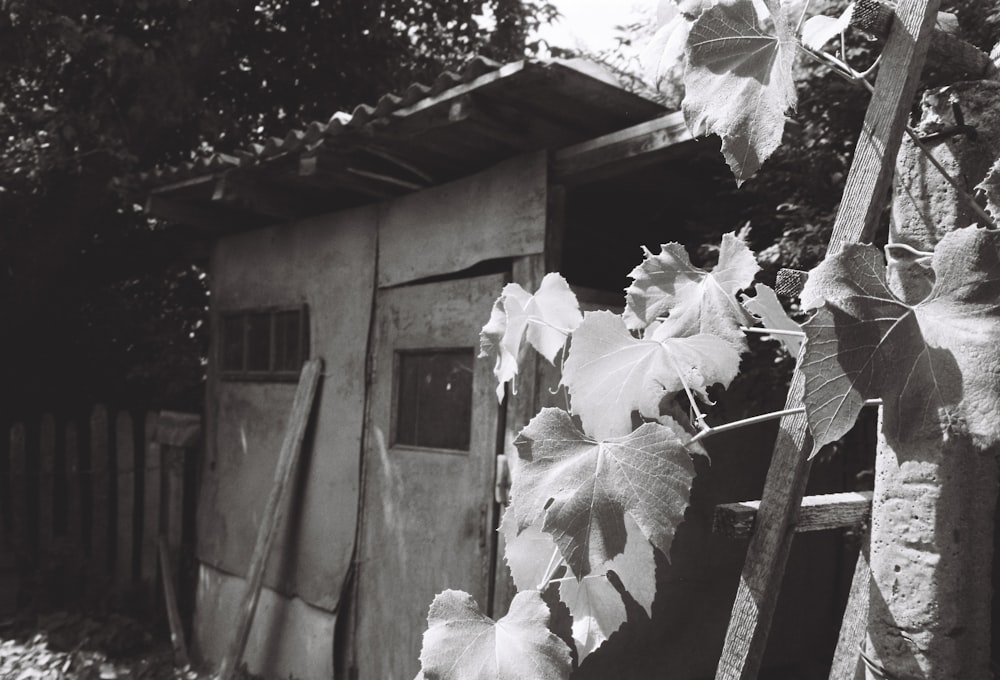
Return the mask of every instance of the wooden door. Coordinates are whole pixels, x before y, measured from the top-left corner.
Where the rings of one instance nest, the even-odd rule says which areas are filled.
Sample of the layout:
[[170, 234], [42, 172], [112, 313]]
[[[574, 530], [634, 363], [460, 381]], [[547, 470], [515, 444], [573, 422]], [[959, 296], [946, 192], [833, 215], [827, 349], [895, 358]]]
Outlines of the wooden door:
[[504, 283], [502, 275], [380, 290], [377, 297], [373, 379], [368, 425], [354, 655], [359, 680], [411, 680], [420, 668], [418, 659], [428, 608], [436, 593], [449, 588], [467, 591], [487, 610], [495, 548], [496, 507], [493, 498], [493, 481], [498, 443], [499, 412], [490, 361], [478, 358], [479, 334]]

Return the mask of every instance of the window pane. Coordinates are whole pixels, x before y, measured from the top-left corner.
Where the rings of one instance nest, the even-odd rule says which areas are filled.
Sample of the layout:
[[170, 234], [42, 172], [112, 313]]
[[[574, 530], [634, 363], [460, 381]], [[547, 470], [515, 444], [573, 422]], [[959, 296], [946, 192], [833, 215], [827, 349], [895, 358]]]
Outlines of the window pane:
[[270, 366], [270, 325], [271, 315], [267, 313], [255, 313], [247, 315], [247, 322], [246, 371], [268, 371]]
[[472, 348], [450, 350], [407, 352], [399, 353], [396, 420], [396, 444], [459, 450], [468, 450], [471, 438], [471, 419], [474, 352]]
[[276, 313], [274, 317], [275, 327], [275, 362], [273, 370], [278, 371], [299, 371], [304, 358], [300, 353], [303, 345], [300, 335], [300, 327], [301, 313], [296, 310]]
[[243, 327], [244, 318], [241, 314], [231, 316], [224, 316], [221, 321], [221, 367], [223, 371], [243, 371], [244, 346], [243, 341]]

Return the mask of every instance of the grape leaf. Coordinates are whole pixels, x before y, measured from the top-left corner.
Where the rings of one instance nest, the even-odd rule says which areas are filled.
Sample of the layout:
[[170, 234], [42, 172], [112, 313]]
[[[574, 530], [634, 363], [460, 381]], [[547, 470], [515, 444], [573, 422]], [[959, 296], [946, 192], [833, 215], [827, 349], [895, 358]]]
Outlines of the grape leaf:
[[[625, 515], [626, 540], [624, 552], [579, 581], [568, 570], [567, 579], [560, 583], [559, 596], [569, 610], [572, 617], [572, 630], [579, 661], [600, 646], [627, 618], [623, 598], [606, 576], [610, 570], [615, 571], [625, 588], [636, 602], [651, 616], [651, 609], [656, 590], [655, 573], [655, 561], [652, 546], [629, 515]], [[557, 564], [558, 548], [553, 537], [542, 530], [543, 516], [518, 534], [512, 511], [504, 513], [499, 529], [505, 539], [505, 557], [517, 590], [536, 590], [546, 578], [551, 578]]]
[[596, 441], [579, 430], [568, 413], [556, 408], [545, 408], [529, 422], [514, 442], [521, 461], [512, 488], [512, 511], [520, 532], [544, 515], [543, 530], [553, 535], [568, 566], [579, 578], [592, 573], [624, 550], [627, 538], [624, 515], [630, 515], [648, 541], [668, 556], [675, 528], [683, 518], [694, 473], [692, 463], [684, 441], [673, 429], [654, 423], [646, 423], [625, 437]]
[[530, 295], [517, 283], [507, 284], [492, 309], [490, 319], [480, 333], [480, 357], [495, 357], [494, 374], [498, 381], [497, 393], [498, 401], [503, 401], [505, 383], [514, 379], [518, 369], [517, 358], [524, 339], [551, 363], [565, 343], [567, 335], [579, 325], [582, 317], [576, 297], [565, 280], [557, 273], [545, 274], [536, 294]]
[[1000, 159], [997, 159], [992, 166], [982, 181], [976, 186], [976, 190], [984, 193], [986, 198], [986, 204], [985, 209], [995, 222], [1000, 221]]
[[820, 51], [827, 42], [846, 31], [850, 25], [854, 10], [854, 3], [850, 3], [837, 18], [820, 15], [813, 16], [803, 24], [801, 33], [803, 45], [815, 51]]
[[606, 573], [589, 575], [578, 581], [573, 578], [559, 583], [559, 596], [569, 610], [572, 617], [571, 632], [576, 647], [579, 663], [602, 644], [627, 620], [625, 605], [622, 597], [609, 580]]
[[523, 591], [516, 594], [512, 601], [507, 615], [495, 622], [482, 613], [473, 598], [463, 591], [447, 590], [436, 596], [430, 607], [420, 658], [424, 677], [428, 680], [517, 680], [524, 678], [555, 680], [568, 678], [571, 671], [571, 652], [564, 642], [549, 630], [550, 611], [537, 591]]
[[508, 508], [504, 514], [498, 530], [503, 534], [505, 542], [505, 559], [511, 572], [514, 583], [518, 590], [536, 590], [554, 567], [552, 556], [558, 548], [552, 535], [542, 531], [543, 518], [539, 517], [536, 521], [519, 532], [513, 512]]
[[[621, 595], [608, 578], [607, 573], [613, 570], [618, 576], [626, 590], [646, 612], [650, 617], [656, 588], [655, 577], [655, 561], [652, 547], [630, 516], [625, 515], [627, 538], [624, 552], [593, 573], [578, 580], [572, 578], [562, 581], [559, 586], [559, 596], [569, 610], [572, 617], [572, 634], [580, 662], [612, 635], [627, 619], [625, 606]], [[571, 569], [567, 576], [573, 576]]]
[[885, 432], [903, 442], [931, 436], [967, 436], [983, 447], [1000, 438], [1000, 361], [996, 358], [1000, 337], [1000, 233], [971, 227], [947, 233], [937, 245], [932, 262], [936, 280], [928, 296], [916, 305], [904, 305], [889, 289], [883, 255], [873, 246], [850, 245], [827, 259], [811, 273], [801, 297], [812, 305], [824, 301], [813, 317], [803, 325], [806, 341], [801, 366], [806, 378], [804, 403], [816, 454], [820, 447], [843, 436], [853, 425], [866, 397], [883, 399]]
[[[755, 297], [742, 297], [742, 303], [745, 309], [761, 321], [762, 327], [778, 330], [785, 330], [798, 333], [802, 330], [800, 326], [788, 316], [773, 289], [758, 282], [755, 286]], [[797, 357], [803, 341], [801, 336], [792, 336], [779, 334], [771, 336], [780, 342], [792, 357]]]
[[745, 338], [738, 327], [751, 323], [752, 319], [736, 300], [737, 291], [750, 285], [760, 269], [753, 254], [743, 241], [730, 232], [722, 237], [717, 266], [710, 273], [692, 265], [684, 246], [676, 243], [663, 244], [658, 256], [645, 249], [645, 260], [628, 274], [634, 281], [626, 290], [626, 309], [624, 316], [629, 329], [645, 328], [660, 317], [667, 317], [662, 332], [676, 337], [705, 333], [716, 335], [728, 341], [740, 352], [746, 348]]
[[685, 386], [704, 397], [705, 388], [718, 382], [728, 386], [739, 370], [739, 354], [731, 345], [714, 335], [702, 334], [679, 338], [660, 338], [658, 327], [652, 339], [636, 339], [628, 331], [620, 315], [603, 311], [587, 313], [574, 334], [561, 382], [569, 389], [573, 411], [581, 418], [585, 431], [598, 439], [624, 435], [632, 429], [631, 413], [635, 409], [648, 418], [659, 417], [659, 404], [663, 396], [681, 391]]
[[715, 133], [721, 137], [723, 153], [739, 184], [751, 177], [781, 142], [785, 112], [796, 105], [796, 93], [792, 73], [796, 42], [793, 29], [783, 7], [775, 0], [766, 2], [772, 18], [764, 26], [751, 0], [722, 0], [702, 13], [691, 28], [688, 40], [688, 67], [685, 77], [685, 97], [683, 108], [688, 127], [697, 135]]

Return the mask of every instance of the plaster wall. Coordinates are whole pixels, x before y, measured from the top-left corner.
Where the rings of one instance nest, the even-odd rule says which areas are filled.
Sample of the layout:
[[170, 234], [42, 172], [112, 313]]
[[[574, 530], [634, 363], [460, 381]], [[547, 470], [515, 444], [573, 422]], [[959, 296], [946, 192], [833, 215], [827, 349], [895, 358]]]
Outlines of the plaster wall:
[[[358, 500], [359, 455], [363, 421], [366, 350], [374, 280], [377, 210], [374, 206], [224, 238], [215, 245], [212, 262], [212, 318], [217, 327], [220, 311], [309, 304], [311, 356], [323, 358], [326, 367], [292, 491], [292, 505], [283, 518], [265, 575], [265, 586], [287, 596], [298, 596], [315, 607], [335, 612], [353, 549]], [[273, 484], [273, 476], [296, 386], [295, 382], [244, 382], [221, 380], [210, 363], [207, 442], [198, 513], [198, 557], [201, 562], [229, 575], [244, 576], [248, 568], [265, 502]]]
[[486, 260], [543, 253], [545, 246], [548, 189], [547, 176], [547, 153], [540, 152], [516, 157], [478, 174], [403, 197], [384, 204], [379, 226], [378, 285], [387, 287], [432, 276], [459, 272]]
[[[255, 619], [246, 657], [250, 670], [269, 678], [332, 678], [333, 631], [354, 545], [358, 514], [361, 443], [364, 420], [367, 345], [375, 284], [391, 287], [431, 276], [458, 272], [483, 261], [544, 251], [547, 207], [547, 158], [542, 152], [512, 159], [481, 173], [393, 201], [219, 239], [212, 252], [212, 322], [217, 330], [222, 312], [257, 308], [309, 306], [311, 355], [325, 360], [324, 376], [291, 495], [294, 504], [285, 515], [265, 573], [265, 588]], [[198, 511], [198, 554], [200, 569], [194, 630], [196, 650], [202, 660], [214, 665], [222, 658], [230, 638], [266, 498], [273, 485], [273, 475], [296, 386], [293, 382], [222, 381], [216, 370], [219, 335], [213, 331], [206, 418], [206, 449]]]
[[[333, 677], [333, 643], [336, 615], [312, 606], [298, 598], [285, 598], [269, 588], [263, 588], [244, 658], [250, 672], [264, 677], [304, 679]], [[203, 564], [199, 566], [197, 597], [199, 605], [194, 622], [195, 651], [200, 658], [221, 659], [231, 641], [233, 622], [237, 620], [245, 587], [244, 579], [232, 576]]]

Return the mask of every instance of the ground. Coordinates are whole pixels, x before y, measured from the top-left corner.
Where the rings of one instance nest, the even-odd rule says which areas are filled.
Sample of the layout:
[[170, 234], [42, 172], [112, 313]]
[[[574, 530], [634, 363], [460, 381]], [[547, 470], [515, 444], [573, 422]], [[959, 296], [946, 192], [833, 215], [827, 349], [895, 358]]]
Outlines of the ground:
[[205, 680], [211, 676], [195, 671], [191, 667], [177, 668], [170, 645], [162, 635], [156, 635], [134, 620], [116, 614], [98, 619], [65, 611], [46, 614], [23, 614], [0, 623], [0, 677], [4, 680]]

